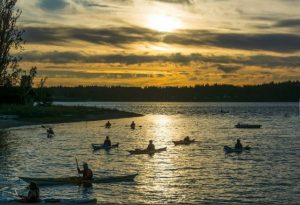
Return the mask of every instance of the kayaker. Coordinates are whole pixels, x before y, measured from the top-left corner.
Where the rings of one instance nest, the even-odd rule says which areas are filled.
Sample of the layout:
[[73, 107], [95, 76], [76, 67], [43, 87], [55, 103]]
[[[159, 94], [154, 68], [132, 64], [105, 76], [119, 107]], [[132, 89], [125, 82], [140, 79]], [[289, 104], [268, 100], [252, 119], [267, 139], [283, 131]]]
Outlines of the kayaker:
[[242, 146], [240, 139], [237, 139], [237, 141], [235, 145], [235, 149], [242, 149], [243, 148], [243, 144]]
[[189, 136], [186, 136], [184, 139], [185, 142], [189, 142], [190, 140]]
[[104, 142], [104, 146], [110, 147], [111, 145], [111, 139], [110, 141], [109, 136], [106, 136], [106, 138]]
[[31, 182], [28, 188], [29, 188], [29, 191], [27, 197], [23, 197], [23, 195], [21, 201], [25, 203], [38, 203], [40, 200], [40, 194], [39, 189], [36, 183], [32, 182]]
[[153, 144], [153, 140], [151, 140], [150, 139], [149, 144], [147, 148], [148, 151], [155, 151], [155, 145]]
[[47, 129], [47, 134], [50, 135], [54, 135], [54, 132], [52, 128], [51, 127]]
[[135, 129], [136, 124], [135, 123], [133, 120], [130, 126], [132, 128], [130, 129]]
[[81, 171], [79, 167], [77, 167], [78, 171], [79, 174], [83, 174], [82, 178], [85, 180], [91, 180], [93, 177], [93, 173], [91, 169], [89, 169], [88, 165], [85, 161], [83, 164], [83, 168], [85, 168]]
[[106, 128], [110, 128], [111, 126], [111, 125], [110, 121], [108, 121], [105, 126]]

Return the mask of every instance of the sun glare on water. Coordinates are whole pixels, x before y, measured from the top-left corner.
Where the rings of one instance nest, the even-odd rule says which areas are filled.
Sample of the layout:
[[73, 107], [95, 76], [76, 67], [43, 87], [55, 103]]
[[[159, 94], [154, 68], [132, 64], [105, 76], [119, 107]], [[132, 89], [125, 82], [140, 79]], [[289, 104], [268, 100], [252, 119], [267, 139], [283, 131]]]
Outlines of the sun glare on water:
[[158, 15], [153, 15], [149, 16], [148, 23], [148, 27], [154, 30], [156, 30], [160, 32], [170, 32], [175, 31], [175, 30], [180, 28], [181, 26], [181, 22], [177, 19], [173, 17], [165, 15], [157, 14]]

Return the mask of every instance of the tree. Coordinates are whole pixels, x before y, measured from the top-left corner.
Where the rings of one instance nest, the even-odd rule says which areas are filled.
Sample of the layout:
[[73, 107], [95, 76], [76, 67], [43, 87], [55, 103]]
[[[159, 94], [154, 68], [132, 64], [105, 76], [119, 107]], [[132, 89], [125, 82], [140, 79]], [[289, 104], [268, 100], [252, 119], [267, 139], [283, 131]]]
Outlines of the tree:
[[16, 52], [20, 50], [25, 42], [22, 37], [24, 30], [18, 28], [16, 24], [18, 19], [21, 14], [21, 10], [15, 8], [17, 0], [0, 0], [0, 86], [13, 86], [19, 83], [20, 78], [20, 74], [22, 70], [20, 69], [18, 64], [22, 57], [12, 54], [13, 49]]
[[44, 86], [48, 78], [46, 77], [44, 77], [40, 79], [40, 82], [37, 89], [37, 94], [36, 101], [38, 105], [51, 105], [51, 99], [50, 94], [45, 91]]

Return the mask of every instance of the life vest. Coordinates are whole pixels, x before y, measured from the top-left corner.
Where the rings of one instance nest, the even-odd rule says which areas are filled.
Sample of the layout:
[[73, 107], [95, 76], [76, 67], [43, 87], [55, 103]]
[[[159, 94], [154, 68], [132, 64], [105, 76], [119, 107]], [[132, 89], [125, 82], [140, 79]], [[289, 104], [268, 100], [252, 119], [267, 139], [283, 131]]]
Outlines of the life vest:
[[111, 146], [111, 141], [109, 140], [105, 140], [104, 143], [105, 146]]
[[147, 148], [148, 151], [155, 151], [155, 145], [153, 144], [149, 144]]
[[93, 173], [91, 169], [86, 169], [88, 170], [84, 170], [83, 175], [83, 179], [87, 180], [91, 180], [93, 177]]

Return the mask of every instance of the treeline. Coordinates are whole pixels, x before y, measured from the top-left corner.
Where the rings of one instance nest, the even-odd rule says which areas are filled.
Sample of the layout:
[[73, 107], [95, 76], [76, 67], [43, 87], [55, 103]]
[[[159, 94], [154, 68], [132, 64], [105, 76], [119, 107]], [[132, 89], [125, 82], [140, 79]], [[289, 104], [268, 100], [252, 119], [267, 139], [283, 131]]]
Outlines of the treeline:
[[194, 87], [143, 87], [145, 88], [137, 87], [121, 87], [117, 86], [111, 87], [87, 86], [69, 87], [53, 87], [45, 88], [47, 92], [51, 94], [54, 101], [132, 101], [138, 101], [143, 102], [147, 101], [158, 102], [186, 102], [217, 101], [231, 102], [229, 101], [238, 102], [253, 102], [257, 101], [262, 102], [295, 102], [299, 100], [300, 94], [300, 81], [287, 81], [289, 82], [263, 84], [259, 85], [238, 86], [230, 85], [198, 85]]

